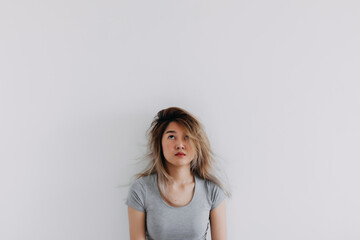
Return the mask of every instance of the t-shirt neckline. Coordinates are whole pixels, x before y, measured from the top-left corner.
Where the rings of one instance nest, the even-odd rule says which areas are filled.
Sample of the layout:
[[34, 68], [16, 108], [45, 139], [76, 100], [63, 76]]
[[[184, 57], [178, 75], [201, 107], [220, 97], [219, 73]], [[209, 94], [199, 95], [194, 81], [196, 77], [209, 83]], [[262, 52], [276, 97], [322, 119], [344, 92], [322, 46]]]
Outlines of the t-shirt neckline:
[[158, 184], [158, 175], [156, 172], [155, 177], [155, 187], [157, 190], [158, 197], [160, 198], [162, 203], [166, 206], [173, 209], [180, 209], [188, 207], [193, 203], [196, 195], [197, 189], [198, 180], [196, 175], [194, 172], [194, 182], [195, 180], [194, 192], [191, 201], [187, 204], [183, 206], [176, 207], [176, 206], [169, 205], [163, 198], [160, 192], [160, 190]]

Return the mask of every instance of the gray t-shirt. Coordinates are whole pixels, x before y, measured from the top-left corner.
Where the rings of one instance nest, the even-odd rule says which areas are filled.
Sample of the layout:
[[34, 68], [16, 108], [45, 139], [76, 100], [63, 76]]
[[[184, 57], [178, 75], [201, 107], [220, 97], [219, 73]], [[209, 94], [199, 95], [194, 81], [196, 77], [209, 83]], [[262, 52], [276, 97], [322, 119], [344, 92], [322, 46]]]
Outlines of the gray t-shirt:
[[135, 209], [146, 213], [146, 239], [151, 240], [205, 240], [209, 226], [209, 219], [210, 211], [217, 207], [226, 197], [225, 193], [218, 185], [211, 181], [205, 180], [199, 177], [195, 173], [195, 188], [193, 197], [190, 203], [182, 207], [174, 207], [167, 204], [163, 199], [160, 193], [157, 183], [157, 173], [140, 178], [135, 181], [130, 188], [126, 202], [127, 205]]

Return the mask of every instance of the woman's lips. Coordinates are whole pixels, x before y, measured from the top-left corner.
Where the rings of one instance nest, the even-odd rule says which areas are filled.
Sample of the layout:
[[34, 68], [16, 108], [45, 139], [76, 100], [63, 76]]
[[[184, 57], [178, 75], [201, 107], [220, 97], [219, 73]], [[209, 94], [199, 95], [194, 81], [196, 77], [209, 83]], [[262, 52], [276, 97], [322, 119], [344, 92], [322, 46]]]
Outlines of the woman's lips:
[[184, 156], [186, 155], [182, 153], [179, 153], [175, 155], [181, 157]]

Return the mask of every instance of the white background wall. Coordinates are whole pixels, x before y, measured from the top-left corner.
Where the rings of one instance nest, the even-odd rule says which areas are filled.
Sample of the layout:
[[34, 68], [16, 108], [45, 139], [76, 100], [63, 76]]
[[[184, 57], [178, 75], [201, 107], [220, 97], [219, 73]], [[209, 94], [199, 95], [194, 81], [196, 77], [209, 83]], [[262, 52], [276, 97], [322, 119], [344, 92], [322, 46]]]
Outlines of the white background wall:
[[360, 239], [360, 193], [359, 189], [360, 99], [360, 1], [303, 0], [287, 1], [246, 0], [240, 1], [155, 0], [149, 1], [125, 0], [93, 0], [31, 1], [1, 0], [0, 8], [0, 240], [105, 240], [128, 239], [127, 207], [124, 203], [128, 188], [118, 188], [118, 184], [126, 184], [132, 175], [141, 170], [143, 166], [134, 164], [145, 152], [145, 132], [156, 113], [167, 106], [178, 106], [187, 109], [203, 122], [213, 147], [231, 183], [233, 198], [228, 201], [228, 239], [261, 240], [341, 240]]

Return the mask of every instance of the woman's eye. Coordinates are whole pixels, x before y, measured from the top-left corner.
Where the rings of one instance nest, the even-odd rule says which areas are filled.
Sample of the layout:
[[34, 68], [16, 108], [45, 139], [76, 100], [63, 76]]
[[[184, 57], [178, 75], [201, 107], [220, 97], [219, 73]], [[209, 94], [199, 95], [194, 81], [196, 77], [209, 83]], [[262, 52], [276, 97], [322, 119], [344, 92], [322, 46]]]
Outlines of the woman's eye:
[[173, 135], [169, 135], [168, 138], [173, 139], [176, 137]]
[[189, 138], [189, 136], [185, 136], [185, 139], [188, 140]]

